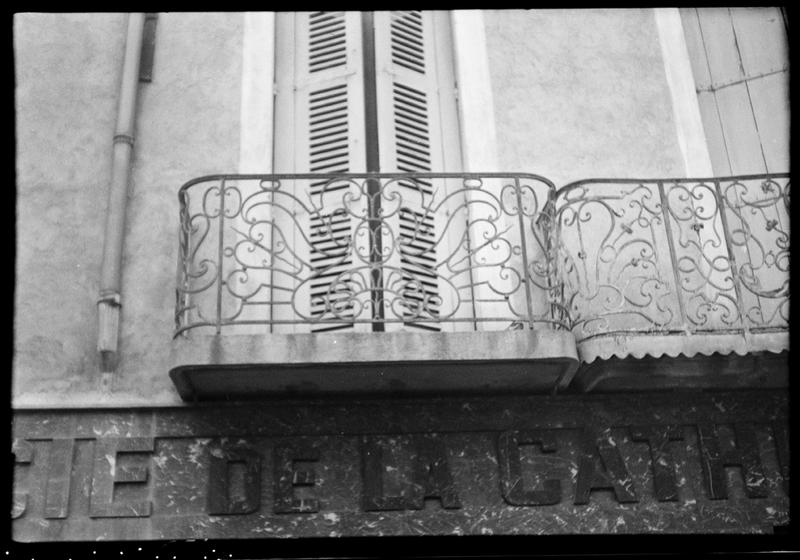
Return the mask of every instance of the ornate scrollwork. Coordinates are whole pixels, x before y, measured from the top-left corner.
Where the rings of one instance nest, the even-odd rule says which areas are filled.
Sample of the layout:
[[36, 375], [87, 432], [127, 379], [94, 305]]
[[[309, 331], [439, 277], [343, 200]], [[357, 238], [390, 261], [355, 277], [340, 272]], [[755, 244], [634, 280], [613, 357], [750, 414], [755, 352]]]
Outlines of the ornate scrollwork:
[[763, 176], [693, 181], [581, 181], [560, 190], [557, 199], [559, 274], [563, 280], [565, 301], [577, 340], [604, 334], [647, 332], [753, 331], [764, 328], [786, 328], [788, 324], [788, 267], [789, 253], [788, 220], [789, 176]]
[[555, 278], [548, 235], [535, 221], [550, 225], [544, 210], [554, 193], [553, 185], [540, 177], [498, 174], [470, 175], [407, 174], [226, 176], [194, 181], [181, 190], [181, 241], [176, 322], [178, 332], [201, 325], [221, 327], [238, 324], [307, 325], [313, 330], [346, 326], [361, 323], [380, 323], [432, 328], [471, 328], [484, 321], [496, 328], [549, 323], [566, 326], [561, 318], [553, 318]]
[[198, 326], [259, 325], [304, 325], [314, 331], [369, 323], [433, 329], [550, 327], [572, 329], [578, 340], [609, 334], [732, 331], [787, 328], [789, 303], [789, 179], [787, 174], [704, 180], [582, 181], [556, 191], [548, 180], [534, 175], [494, 174], [408, 174], [223, 176], [192, 181], [180, 191], [181, 218], [176, 306], [176, 333]]

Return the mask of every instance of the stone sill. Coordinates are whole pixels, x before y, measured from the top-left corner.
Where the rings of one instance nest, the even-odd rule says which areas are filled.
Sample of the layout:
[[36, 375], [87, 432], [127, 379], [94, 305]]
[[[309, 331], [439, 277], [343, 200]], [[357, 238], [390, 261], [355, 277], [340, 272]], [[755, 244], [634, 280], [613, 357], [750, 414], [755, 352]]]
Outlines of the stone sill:
[[574, 337], [570, 332], [549, 330], [498, 331], [443, 333], [423, 332], [284, 334], [241, 334], [199, 335], [194, 333], [174, 340], [171, 358], [170, 376], [181, 397], [188, 401], [229, 399], [240, 400], [279, 394], [304, 395], [341, 393], [348, 394], [388, 394], [499, 391], [517, 391], [552, 393], [567, 388], [579, 365]]

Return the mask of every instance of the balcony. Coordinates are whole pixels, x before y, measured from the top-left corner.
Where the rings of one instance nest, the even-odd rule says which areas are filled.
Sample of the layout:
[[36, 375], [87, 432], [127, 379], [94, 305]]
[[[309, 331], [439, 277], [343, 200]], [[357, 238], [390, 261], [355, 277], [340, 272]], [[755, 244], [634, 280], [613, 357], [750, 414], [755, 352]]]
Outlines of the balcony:
[[[772, 175], [696, 180], [587, 180], [556, 189], [546, 178], [529, 174], [403, 174], [226, 175], [198, 178], [179, 190], [181, 220], [172, 377], [184, 399], [239, 397], [286, 391], [367, 391], [518, 390], [548, 391], [732, 385], [754, 382], [755, 359], [779, 360], [771, 383], [782, 383], [782, 364], [788, 348], [789, 175]], [[693, 357], [698, 353], [720, 362], [709, 368]]]
[[775, 174], [711, 179], [631, 180], [586, 180], [567, 185], [557, 192], [554, 219], [558, 250], [557, 284], [563, 288], [562, 306], [568, 310], [570, 329], [575, 334], [583, 367], [573, 383], [580, 390], [662, 387], [724, 387], [784, 385], [787, 371], [789, 303], [789, 174]]

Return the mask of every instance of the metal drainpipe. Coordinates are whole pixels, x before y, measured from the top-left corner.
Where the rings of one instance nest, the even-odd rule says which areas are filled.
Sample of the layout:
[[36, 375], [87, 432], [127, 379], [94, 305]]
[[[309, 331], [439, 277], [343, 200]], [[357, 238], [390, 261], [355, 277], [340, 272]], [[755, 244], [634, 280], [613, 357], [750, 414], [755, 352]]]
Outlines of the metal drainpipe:
[[110, 374], [116, 368], [121, 300], [120, 292], [123, 240], [127, 194], [130, 177], [130, 170], [133, 151], [135, 118], [145, 13], [131, 13], [128, 17], [128, 23], [119, 99], [117, 120], [113, 144], [111, 181], [109, 189], [101, 278], [100, 295], [98, 302], [98, 349], [104, 385], [110, 382]]

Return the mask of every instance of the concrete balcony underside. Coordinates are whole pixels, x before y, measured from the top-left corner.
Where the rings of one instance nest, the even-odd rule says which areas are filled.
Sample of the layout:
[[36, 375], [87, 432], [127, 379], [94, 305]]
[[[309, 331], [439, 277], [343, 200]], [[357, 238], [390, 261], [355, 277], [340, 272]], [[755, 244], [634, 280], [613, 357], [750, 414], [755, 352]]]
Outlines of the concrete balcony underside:
[[593, 341], [594, 349], [604, 343], [618, 350], [640, 346], [647, 351], [605, 355], [588, 362], [570, 332], [545, 329], [540, 330], [433, 333], [400, 332], [386, 333], [260, 334], [197, 335], [177, 338], [173, 344], [170, 376], [184, 401], [255, 399], [268, 396], [330, 394], [427, 394], [486, 392], [550, 393], [759, 388], [788, 387], [788, 332], [774, 333], [739, 343], [736, 335], [679, 336], [628, 336], [626, 343], [611, 339]]
[[385, 333], [222, 335], [179, 337], [173, 343], [171, 377], [183, 400], [247, 399], [269, 395], [331, 393], [427, 393], [493, 391], [516, 391], [550, 393], [566, 389], [579, 365], [573, 334], [566, 331], [547, 330], [467, 332], [459, 333], [399, 332]]
[[636, 358], [632, 357], [619, 358], [615, 356], [605, 360], [599, 359], [589, 364], [582, 364], [569, 387], [569, 392], [621, 392], [663, 390], [676, 390], [788, 388], [789, 378], [789, 354], [788, 350], [781, 352], [754, 352], [743, 355], [714, 353], [710, 355], [697, 355], [690, 357], [686, 355]]
[[635, 391], [640, 390], [765, 388], [788, 387], [788, 368], [789, 334], [787, 330], [752, 334], [716, 332], [690, 335], [678, 334], [654, 334], [640, 333], [600, 337], [578, 342], [581, 365], [572, 382], [570, 390], [585, 392]]

